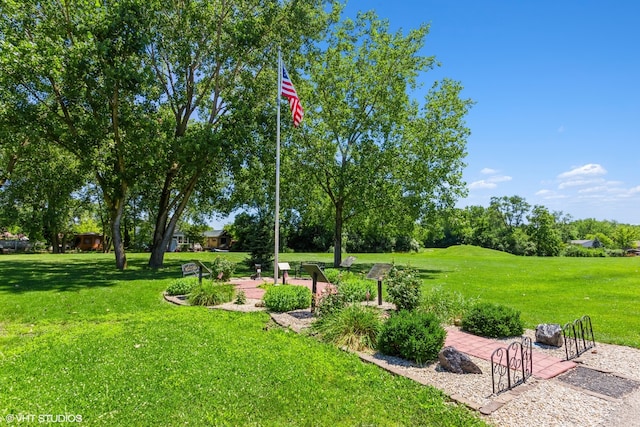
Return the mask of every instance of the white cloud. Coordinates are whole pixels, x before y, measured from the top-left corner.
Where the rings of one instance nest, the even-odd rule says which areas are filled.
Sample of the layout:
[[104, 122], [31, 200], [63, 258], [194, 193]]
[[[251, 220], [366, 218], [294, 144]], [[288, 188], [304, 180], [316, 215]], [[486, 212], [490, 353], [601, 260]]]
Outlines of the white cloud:
[[561, 125], [557, 130], [558, 133], [564, 133], [565, 129], [564, 125]]
[[483, 180], [478, 180], [480, 181], [471, 182], [473, 183], [469, 184], [469, 189], [492, 189], [497, 187], [497, 185], [495, 182], [491, 182]]
[[543, 189], [536, 192], [535, 195], [541, 196], [548, 195], [553, 193], [553, 191], [547, 189]]
[[588, 176], [595, 176], [604, 175], [608, 172], [600, 165], [598, 164], [588, 164], [578, 167], [566, 172], [561, 173], [558, 178], [562, 180], [566, 179], [570, 179]]
[[484, 168], [479, 172], [484, 175], [491, 175], [486, 178], [473, 182], [467, 187], [472, 190], [475, 189], [495, 189], [498, 183], [507, 182], [512, 180], [511, 176], [504, 175], [500, 175], [498, 170], [493, 169], [489, 168]]
[[571, 187], [585, 186], [588, 185], [601, 184], [605, 182], [603, 179], [573, 179], [575, 180], [570, 180], [565, 182], [561, 182], [558, 187], [559, 189], [563, 189]]
[[503, 182], [507, 182], [512, 180], [512, 178], [511, 176], [501, 175], [499, 176], [493, 176], [489, 178], [488, 179], [489, 182], [496, 183]]

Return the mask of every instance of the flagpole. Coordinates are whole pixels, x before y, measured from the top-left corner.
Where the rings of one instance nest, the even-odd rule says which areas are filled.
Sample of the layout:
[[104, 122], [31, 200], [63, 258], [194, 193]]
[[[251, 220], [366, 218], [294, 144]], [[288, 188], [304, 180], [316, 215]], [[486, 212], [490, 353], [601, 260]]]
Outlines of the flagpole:
[[275, 242], [274, 253], [274, 285], [278, 285], [278, 272], [279, 250], [279, 219], [280, 175], [280, 111], [282, 87], [282, 64], [280, 47], [278, 47], [278, 80], [277, 103], [277, 111], [276, 152], [276, 171], [275, 194], [275, 213], [274, 238]]

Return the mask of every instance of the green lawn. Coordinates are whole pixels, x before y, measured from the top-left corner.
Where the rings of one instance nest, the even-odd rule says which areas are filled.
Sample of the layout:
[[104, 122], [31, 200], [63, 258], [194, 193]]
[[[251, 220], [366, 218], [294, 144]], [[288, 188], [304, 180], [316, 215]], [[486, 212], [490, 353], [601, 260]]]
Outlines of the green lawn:
[[[459, 425], [484, 425], [476, 416], [465, 408], [448, 404], [441, 393], [362, 362], [355, 356], [309, 338], [276, 328], [266, 328], [269, 317], [264, 313], [231, 313], [197, 307], [177, 307], [162, 301], [161, 293], [170, 281], [180, 274], [179, 265], [194, 254], [167, 254], [167, 267], [158, 273], [145, 268], [147, 254], [129, 254], [129, 270], [122, 272], [114, 271], [112, 256], [99, 254], [75, 254], [71, 255], [20, 255], [0, 256], [0, 418], [4, 421], [9, 414], [36, 417], [31, 424], [38, 424], [38, 415], [80, 415], [85, 425], [264, 425], [269, 426], [332, 425]], [[197, 254], [197, 258], [210, 262], [216, 254]], [[244, 254], [227, 254], [239, 261]]]
[[[124, 272], [115, 271], [113, 256], [100, 254], [40, 255], [0, 255], [0, 419], [8, 414], [78, 414], [90, 425], [482, 425], [475, 415], [463, 408], [447, 404], [443, 396], [435, 390], [389, 374], [331, 346], [276, 328], [265, 328], [269, 317], [264, 313], [231, 313], [195, 307], [176, 307], [164, 302], [160, 294], [172, 280], [180, 275], [180, 264], [194, 257], [208, 263], [220, 255], [239, 262], [246, 254], [166, 254], [166, 268], [156, 272], [145, 268], [148, 254], [129, 254], [129, 268]], [[525, 258], [472, 247], [454, 247], [442, 250], [428, 250], [419, 254], [358, 254], [353, 270], [367, 272], [375, 262], [393, 262], [419, 269], [427, 290], [436, 286], [482, 300], [505, 304], [520, 310], [528, 328], [542, 322], [566, 323], [588, 313], [592, 319], [596, 341], [640, 347], [640, 258]], [[332, 254], [281, 254], [281, 260], [295, 264], [303, 260], [332, 261]], [[242, 266], [237, 274], [249, 275], [249, 269]]]

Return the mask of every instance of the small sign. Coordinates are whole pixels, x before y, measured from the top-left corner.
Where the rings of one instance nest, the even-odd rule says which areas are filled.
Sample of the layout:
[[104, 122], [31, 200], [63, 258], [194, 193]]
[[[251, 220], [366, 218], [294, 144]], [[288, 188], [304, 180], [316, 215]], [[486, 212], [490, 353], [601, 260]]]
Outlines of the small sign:
[[357, 258], [353, 256], [350, 256], [341, 262], [340, 267], [348, 268], [351, 267]]
[[317, 281], [323, 283], [330, 283], [330, 282], [326, 277], [323, 272], [317, 264], [303, 264], [302, 267], [312, 278], [316, 277]]
[[197, 275], [199, 272], [199, 266], [195, 263], [193, 262], [185, 264], [182, 264], [181, 269], [182, 267], [182, 272], [183, 276], [192, 275]]
[[379, 281], [383, 279], [386, 274], [390, 271], [393, 266], [392, 264], [384, 263], [378, 263], [374, 264], [370, 271], [365, 278], [377, 280]]
[[286, 271], [291, 269], [289, 263], [283, 262], [285, 263], [278, 263], [278, 269], [281, 271]]

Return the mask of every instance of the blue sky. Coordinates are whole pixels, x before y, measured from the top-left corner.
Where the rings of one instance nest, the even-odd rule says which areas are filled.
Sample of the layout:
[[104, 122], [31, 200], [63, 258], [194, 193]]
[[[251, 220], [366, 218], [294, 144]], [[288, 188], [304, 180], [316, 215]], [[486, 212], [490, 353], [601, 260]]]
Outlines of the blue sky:
[[[533, 206], [537, 204], [571, 215], [574, 219], [593, 218], [640, 225], [640, 1], [514, 0], [495, 1], [490, 0], [350, 0], [342, 16], [355, 18], [357, 11], [375, 10], [379, 17], [388, 19], [392, 30], [417, 28], [423, 22], [431, 25], [422, 54], [436, 57], [441, 66], [423, 75], [423, 89], [414, 95], [420, 100], [434, 81], [447, 77], [460, 81], [465, 88], [462, 96], [476, 101], [466, 120], [472, 133], [468, 141], [464, 177], [469, 189], [468, 198], [459, 201], [458, 206], [477, 205], [488, 206], [491, 196], [522, 196]], [[233, 220], [218, 221], [217, 226]]]
[[355, 17], [357, 10], [375, 10], [379, 17], [388, 19], [392, 30], [415, 28], [424, 22], [431, 25], [422, 54], [435, 56], [442, 66], [425, 74], [423, 90], [416, 95], [420, 100], [433, 81], [448, 77], [460, 81], [465, 88], [463, 95], [477, 102], [467, 117], [467, 124], [471, 130], [464, 174], [470, 194], [457, 205], [488, 205], [490, 198], [517, 195], [525, 198], [531, 205], [540, 204], [552, 210], [570, 214], [574, 219], [590, 218], [615, 220], [623, 223], [640, 224], [640, 1], [603, 1], [546, 0], [464, 1], [426, 0], [416, 1], [350, 0], [343, 16]]

